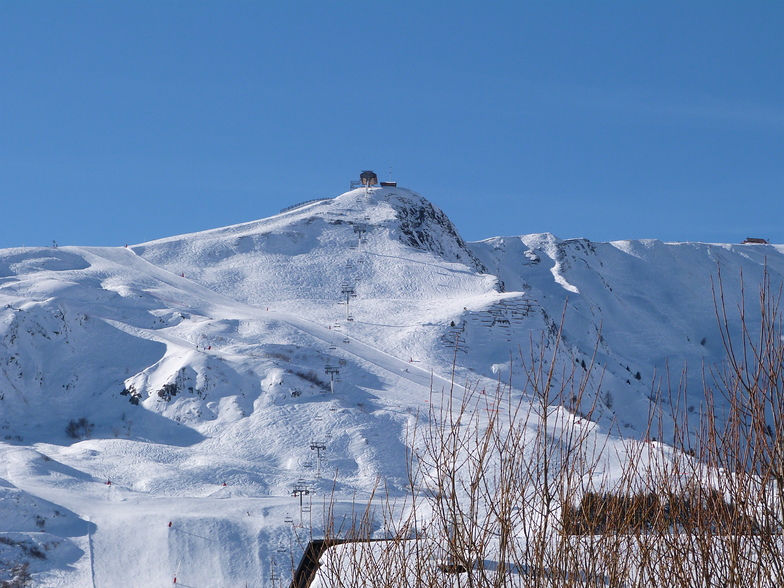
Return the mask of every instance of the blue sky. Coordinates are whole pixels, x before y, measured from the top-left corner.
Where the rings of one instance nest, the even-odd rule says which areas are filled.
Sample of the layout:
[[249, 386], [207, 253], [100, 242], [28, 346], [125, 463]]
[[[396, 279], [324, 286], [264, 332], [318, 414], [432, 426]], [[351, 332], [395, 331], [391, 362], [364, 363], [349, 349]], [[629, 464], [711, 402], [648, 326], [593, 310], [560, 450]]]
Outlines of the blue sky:
[[341, 194], [362, 169], [371, 169], [417, 191], [445, 211], [467, 240], [548, 231], [562, 238], [586, 237], [597, 242], [638, 237], [677, 241], [738, 242], [748, 235], [784, 242], [784, 2], [581, 1], [450, 2], [215, 2], [211, 1], [51, 2], [0, 0], [0, 247], [46, 245], [121, 245], [264, 218], [295, 202]]

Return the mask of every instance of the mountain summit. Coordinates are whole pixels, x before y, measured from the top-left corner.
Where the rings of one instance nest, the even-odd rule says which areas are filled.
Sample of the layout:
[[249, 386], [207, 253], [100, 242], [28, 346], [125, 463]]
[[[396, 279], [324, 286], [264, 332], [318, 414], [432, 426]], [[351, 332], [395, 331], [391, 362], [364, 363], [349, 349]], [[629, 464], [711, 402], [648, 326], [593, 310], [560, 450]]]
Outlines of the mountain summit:
[[[330, 287], [322, 279], [325, 275], [341, 275], [347, 261], [360, 259], [373, 265], [370, 272], [378, 287], [399, 291], [406, 276], [395, 275], [395, 269], [407, 273], [404, 264], [380, 263], [383, 271], [374, 271], [380, 256], [396, 256], [402, 259], [411, 254], [425, 258], [430, 254], [434, 261], [465, 265], [476, 273], [488, 273], [443, 212], [415, 192], [400, 187], [352, 190], [333, 199], [324, 199], [302, 205], [271, 218], [210, 231], [149, 242], [133, 248], [139, 255], [154, 264], [175, 271], [185, 271], [205, 285], [249, 303], [273, 300], [330, 298], [323, 290]], [[238, 264], [246, 270], [239, 276], [235, 270]]]

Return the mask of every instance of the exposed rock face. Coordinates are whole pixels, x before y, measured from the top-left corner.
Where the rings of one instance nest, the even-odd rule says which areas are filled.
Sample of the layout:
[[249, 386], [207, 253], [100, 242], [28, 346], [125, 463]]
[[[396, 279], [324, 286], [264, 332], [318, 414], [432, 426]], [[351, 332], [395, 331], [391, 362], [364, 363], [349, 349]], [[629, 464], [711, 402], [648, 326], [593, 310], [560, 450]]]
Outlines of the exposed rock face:
[[452, 257], [454, 261], [458, 261], [470, 266], [480, 273], [488, 273], [487, 269], [475, 255], [471, 252], [453, 224], [445, 213], [423, 198], [415, 197], [400, 196], [395, 200], [389, 201], [396, 212], [399, 225], [399, 240], [405, 244], [423, 250], [432, 252], [447, 259]]

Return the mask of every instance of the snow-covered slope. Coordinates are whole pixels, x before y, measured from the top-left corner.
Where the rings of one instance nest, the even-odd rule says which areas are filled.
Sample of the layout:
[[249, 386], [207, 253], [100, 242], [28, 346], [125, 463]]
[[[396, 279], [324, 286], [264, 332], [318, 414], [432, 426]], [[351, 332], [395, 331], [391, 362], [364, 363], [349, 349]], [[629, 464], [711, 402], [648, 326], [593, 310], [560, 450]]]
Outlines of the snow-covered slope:
[[[493, 238], [472, 245], [475, 252], [508, 289], [528, 291], [551, 320], [558, 321], [566, 307], [563, 337], [576, 356], [587, 355], [596, 346], [598, 363], [610, 377], [605, 382], [604, 388], [620, 423], [640, 427], [640, 416], [647, 419], [649, 400], [660, 383], [665, 387], [669, 379], [676, 385], [686, 367], [688, 410], [698, 409], [703, 399], [703, 367], [720, 363], [726, 354], [719, 333], [714, 295], [723, 286], [728, 316], [738, 332], [738, 309], [745, 283], [748, 308], [758, 307], [759, 288], [766, 270], [775, 288], [784, 280], [784, 247], [773, 245], [740, 245], [689, 243], [665, 243], [655, 240], [594, 243], [584, 239], [559, 240], [549, 233], [516, 237]], [[660, 402], [668, 403], [666, 389]]]
[[[738, 300], [738, 275], [756, 286], [766, 265], [775, 284], [784, 276], [784, 250], [781, 246], [678, 244], [644, 241], [594, 243], [542, 234], [465, 243], [446, 216], [421, 196], [404, 188], [359, 189], [255, 222], [122, 248], [9, 249], [0, 252], [0, 523], [0, 561], [28, 560], [41, 586], [159, 585], [173, 582], [200, 586], [273, 585], [272, 577], [285, 576], [302, 538], [319, 529], [318, 509], [302, 512], [294, 489], [307, 489], [303, 504], [320, 504], [331, 492], [339, 514], [350, 512], [352, 499], [383, 479], [392, 493], [405, 493], [407, 428], [430, 403], [430, 390], [449, 389], [453, 363], [458, 382], [492, 390], [498, 377], [522, 388], [516, 378], [535, 347], [552, 343], [565, 306], [563, 365], [583, 366], [596, 353], [595, 386], [602, 377], [601, 400], [591, 416], [604, 436], [616, 422], [629, 434], [642, 435], [651, 405], [651, 382], [670, 365], [678, 372], [687, 361], [697, 380], [701, 363], [721, 360], [710, 282], [720, 264], [731, 308]], [[690, 402], [699, 407], [701, 389], [694, 385]]]
[[[348, 315], [352, 318], [351, 333], [403, 358], [429, 352], [433, 339], [442, 336], [437, 326], [458, 318], [464, 306], [484, 307], [497, 290], [497, 280], [483, 267], [443, 213], [419, 195], [401, 188], [383, 188], [366, 192], [361, 189], [264, 220], [193, 235], [172, 238], [133, 247], [140, 256], [154, 264], [186, 277], [228, 297], [262, 308], [274, 308], [309, 318], [326, 325], [346, 317], [346, 290], [350, 290]], [[421, 329], [425, 318], [437, 321], [433, 330]]]

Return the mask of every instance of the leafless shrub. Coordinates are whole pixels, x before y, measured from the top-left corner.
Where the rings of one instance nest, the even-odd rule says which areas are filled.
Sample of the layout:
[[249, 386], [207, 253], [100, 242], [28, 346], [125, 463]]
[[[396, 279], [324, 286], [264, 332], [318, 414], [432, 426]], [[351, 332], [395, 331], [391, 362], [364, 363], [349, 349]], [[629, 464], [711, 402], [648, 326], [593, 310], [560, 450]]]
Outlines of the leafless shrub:
[[[784, 355], [780, 288], [774, 292], [767, 272], [759, 291], [759, 314], [748, 313], [744, 303], [739, 306], [740, 332], [733, 329], [719, 276], [715, 290], [716, 314], [727, 355], [725, 363], [705, 372], [705, 411], [699, 416], [686, 409], [684, 379], [668, 395], [676, 419], [672, 444], [629, 439], [611, 448], [596, 441], [589, 419], [602, 392], [589, 384], [597, 367], [560, 360], [561, 329], [545, 335], [523, 361], [522, 394], [501, 381], [493, 391], [455, 386], [431, 397], [430, 410], [410, 432], [409, 495], [396, 501], [382, 488], [352, 522], [340, 529], [327, 525], [327, 538], [353, 540], [328, 549], [317, 578], [318, 586], [429, 587], [548, 587], [583, 586], [666, 587], [718, 586], [739, 587], [784, 585]], [[602, 459], [610, 450], [623, 453], [614, 476], [602, 476]], [[648, 433], [659, 433], [652, 413]], [[587, 419], [565, 409], [578, 406]], [[368, 542], [382, 530], [385, 541]]]

